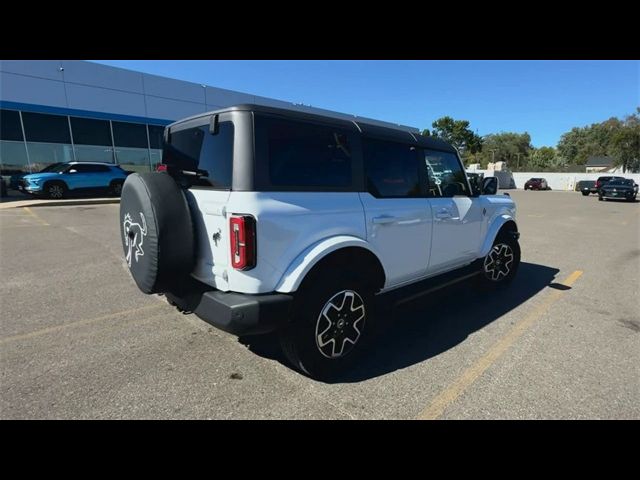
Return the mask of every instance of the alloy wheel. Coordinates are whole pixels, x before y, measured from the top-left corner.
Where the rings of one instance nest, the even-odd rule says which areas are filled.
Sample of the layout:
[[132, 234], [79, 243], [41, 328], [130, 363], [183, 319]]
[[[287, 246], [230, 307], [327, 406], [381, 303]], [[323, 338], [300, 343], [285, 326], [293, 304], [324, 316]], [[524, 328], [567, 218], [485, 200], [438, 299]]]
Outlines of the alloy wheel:
[[58, 198], [56, 199], [62, 198], [64, 192], [63, 188], [59, 185], [53, 185], [48, 188], [49, 197], [54, 198]]
[[507, 244], [498, 244], [494, 246], [485, 259], [484, 264], [484, 271], [487, 278], [493, 281], [499, 281], [503, 278], [508, 276], [512, 268], [514, 257], [513, 249]]
[[359, 294], [352, 290], [344, 290], [335, 294], [324, 304], [316, 323], [316, 346], [324, 357], [335, 359], [347, 355], [357, 343], [363, 330], [366, 316], [364, 302]]

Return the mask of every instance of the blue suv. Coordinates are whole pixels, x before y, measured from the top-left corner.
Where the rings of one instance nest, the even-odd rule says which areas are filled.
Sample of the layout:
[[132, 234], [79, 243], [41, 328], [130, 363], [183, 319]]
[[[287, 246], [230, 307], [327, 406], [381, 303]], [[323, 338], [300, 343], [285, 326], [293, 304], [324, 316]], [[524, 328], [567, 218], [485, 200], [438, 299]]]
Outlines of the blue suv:
[[129, 173], [117, 165], [104, 163], [90, 162], [69, 162], [56, 165], [44, 172], [25, 175], [19, 180], [18, 189], [23, 192], [35, 195], [41, 195], [51, 198], [63, 198], [70, 192], [105, 191], [116, 196], [120, 195], [124, 181]]

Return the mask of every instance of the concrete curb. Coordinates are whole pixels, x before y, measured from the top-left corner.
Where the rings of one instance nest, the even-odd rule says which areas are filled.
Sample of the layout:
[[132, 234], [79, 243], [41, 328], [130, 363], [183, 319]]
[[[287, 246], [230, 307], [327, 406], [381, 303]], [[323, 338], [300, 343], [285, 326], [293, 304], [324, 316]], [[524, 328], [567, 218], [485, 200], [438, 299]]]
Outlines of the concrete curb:
[[56, 200], [35, 199], [6, 202], [0, 203], [0, 210], [13, 208], [34, 207], [59, 206], [97, 205], [98, 204], [120, 204], [120, 198], [90, 198], [88, 199], [78, 199]]

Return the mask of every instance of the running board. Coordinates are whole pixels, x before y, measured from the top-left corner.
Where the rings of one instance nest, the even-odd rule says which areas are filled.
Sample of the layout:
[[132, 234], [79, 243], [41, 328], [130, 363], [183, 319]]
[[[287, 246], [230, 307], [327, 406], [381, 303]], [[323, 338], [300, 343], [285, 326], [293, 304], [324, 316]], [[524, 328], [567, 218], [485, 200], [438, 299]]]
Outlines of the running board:
[[426, 279], [410, 285], [379, 294], [378, 298], [382, 299], [386, 302], [390, 302], [396, 306], [413, 301], [417, 299], [458, 283], [472, 278], [481, 273], [478, 262], [475, 262], [462, 268]]

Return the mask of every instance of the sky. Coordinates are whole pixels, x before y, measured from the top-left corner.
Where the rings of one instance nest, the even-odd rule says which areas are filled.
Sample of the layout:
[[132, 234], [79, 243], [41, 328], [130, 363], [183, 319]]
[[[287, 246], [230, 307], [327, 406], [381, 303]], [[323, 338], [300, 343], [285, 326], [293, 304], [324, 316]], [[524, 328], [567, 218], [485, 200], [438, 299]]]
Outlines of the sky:
[[445, 115], [470, 121], [470, 128], [481, 135], [505, 131], [530, 133], [534, 147], [556, 146], [561, 135], [574, 127], [603, 121], [613, 116], [620, 117], [633, 113], [640, 104], [640, 61], [399, 61], [374, 60], [360, 61], [299, 60], [257, 61], [233, 60], [208, 61], [184, 60], [131, 60], [119, 61], [93, 60], [100, 63], [238, 91], [421, 128], [430, 128], [433, 121]]

